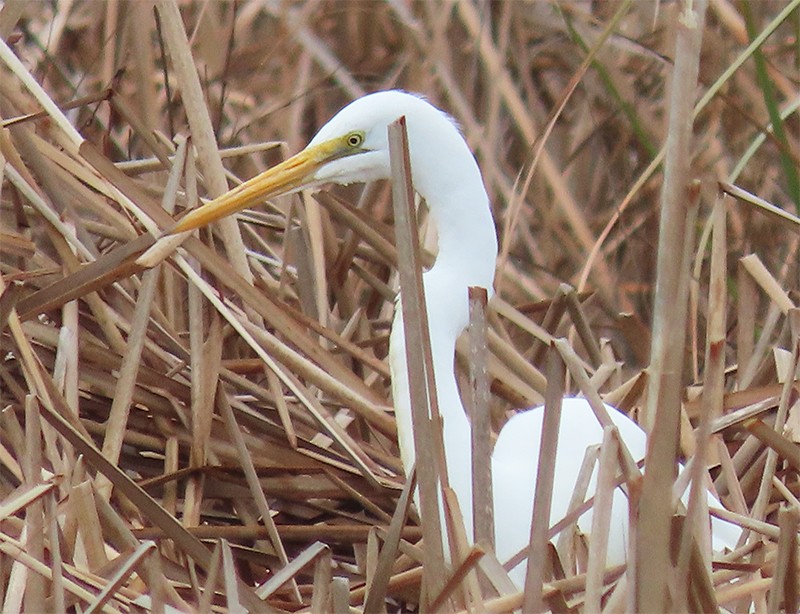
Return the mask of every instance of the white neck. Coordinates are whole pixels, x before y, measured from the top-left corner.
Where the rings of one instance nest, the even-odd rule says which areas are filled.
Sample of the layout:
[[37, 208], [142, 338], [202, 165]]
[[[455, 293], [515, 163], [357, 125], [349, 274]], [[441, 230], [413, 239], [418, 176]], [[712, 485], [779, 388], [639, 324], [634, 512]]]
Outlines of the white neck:
[[[464, 143], [467, 158], [449, 161], [459, 167], [443, 174], [427, 176], [414, 173], [415, 186], [427, 202], [438, 232], [439, 250], [435, 264], [423, 277], [439, 409], [444, 425], [443, 434], [446, 460], [457, 451], [462, 462], [470, 440], [469, 424], [459, 393], [454, 368], [455, 342], [468, 323], [468, 287], [473, 286], [485, 287], [491, 294], [497, 253], [497, 243], [495, 229], [488, 202], [477, 165]], [[390, 362], [393, 394], [402, 460], [407, 473], [413, 465], [415, 458], [402, 311], [398, 303], [390, 339]], [[462, 513], [471, 516], [471, 502], [461, 501]], [[471, 485], [462, 484], [455, 491], [471, 495]], [[459, 176], [461, 183], [448, 185], [448, 176]], [[420, 352], [415, 349], [411, 356], [419, 356]]]

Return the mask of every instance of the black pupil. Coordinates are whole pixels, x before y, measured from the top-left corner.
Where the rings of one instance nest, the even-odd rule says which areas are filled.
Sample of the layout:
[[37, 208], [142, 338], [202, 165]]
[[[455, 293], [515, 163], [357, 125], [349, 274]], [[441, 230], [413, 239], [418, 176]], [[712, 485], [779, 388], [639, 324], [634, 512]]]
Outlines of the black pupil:
[[359, 137], [356, 135], [352, 135], [349, 140], [351, 145], [354, 146], [358, 145], [359, 141]]

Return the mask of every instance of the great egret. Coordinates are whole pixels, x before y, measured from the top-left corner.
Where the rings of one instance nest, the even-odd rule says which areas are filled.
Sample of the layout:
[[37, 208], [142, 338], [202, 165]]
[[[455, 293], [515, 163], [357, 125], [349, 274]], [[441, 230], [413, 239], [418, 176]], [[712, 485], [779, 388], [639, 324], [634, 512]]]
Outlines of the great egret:
[[[467, 288], [478, 285], [492, 291], [497, 253], [496, 232], [480, 170], [461, 133], [451, 118], [418, 96], [399, 91], [384, 91], [361, 97], [342, 109], [322, 128], [303, 151], [245, 183], [225, 195], [189, 213], [171, 229], [171, 234], [191, 230], [272, 196], [330, 182], [344, 184], [390, 178], [387, 126], [402, 116], [406, 117], [413, 186], [427, 203], [438, 232], [438, 254], [434, 266], [423, 274], [435, 377], [442, 420], [444, 449], [450, 483], [458, 498], [469, 535], [472, 525], [472, 496], [470, 426], [459, 393], [454, 370], [455, 342], [469, 322]], [[513, 416], [496, 440], [492, 459], [496, 552], [501, 562], [511, 557], [528, 544], [543, 416], [542, 408], [534, 408]], [[552, 502], [551, 524], [565, 515], [587, 446], [600, 444], [603, 432], [588, 403], [580, 399], [564, 399]], [[390, 367], [401, 457], [407, 472], [415, 460], [402, 314], [397, 308], [390, 339]], [[628, 512], [625, 496], [616, 489], [608, 547], [608, 563], [619, 563], [625, 560]], [[635, 460], [645, 457], [646, 436], [634, 421], [609, 406], [608, 411]], [[712, 519], [715, 550], [735, 545], [739, 529]], [[520, 588], [524, 581], [526, 562], [512, 569], [511, 577]], [[585, 513], [578, 524], [585, 533], [591, 526], [591, 512]], [[589, 485], [588, 496], [593, 495], [595, 485]], [[720, 504], [709, 494], [710, 503]]]

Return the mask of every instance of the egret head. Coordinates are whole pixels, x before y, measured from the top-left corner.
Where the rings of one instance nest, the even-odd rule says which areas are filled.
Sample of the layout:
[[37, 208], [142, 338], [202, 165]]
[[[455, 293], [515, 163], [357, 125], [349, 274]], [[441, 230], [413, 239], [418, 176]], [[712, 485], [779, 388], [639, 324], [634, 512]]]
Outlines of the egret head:
[[346, 106], [321, 128], [305, 149], [297, 154], [184, 216], [169, 232], [176, 233], [194, 229], [272, 197], [327, 183], [346, 184], [384, 179], [390, 177], [388, 138], [388, 125], [406, 115], [415, 184], [419, 190], [424, 180], [415, 169], [439, 166], [441, 144], [449, 142], [464, 148], [472, 159], [460, 133], [448, 116], [417, 96], [399, 91], [385, 91], [371, 94], [358, 99]]

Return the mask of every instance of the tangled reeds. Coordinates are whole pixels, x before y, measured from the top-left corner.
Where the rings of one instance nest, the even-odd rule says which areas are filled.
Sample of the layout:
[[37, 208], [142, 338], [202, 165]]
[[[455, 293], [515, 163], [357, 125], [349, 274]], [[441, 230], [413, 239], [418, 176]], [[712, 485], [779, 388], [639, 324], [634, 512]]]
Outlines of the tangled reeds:
[[[669, 602], [693, 610], [798, 611], [800, 257], [797, 29], [800, 2], [696, 2], [699, 32], [680, 15], [684, 3], [528, 3], [295, 2], [291, 3], [91, 2], [24, 3], [10, 0], [0, 7], [0, 348], [0, 597], [4, 612], [164, 610], [165, 605], [185, 611], [392, 611], [417, 607], [503, 611], [533, 604], [555, 611], [615, 611], [650, 602], [646, 586], [665, 587]], [[538, 584], [524, 596], [509, 586], [491, 553], [475, 545], [452, 570], [436, 570], [443, 593], [431, 594], [421, 567], [425, 548], [398, 456], [385, 357], [399, 267], [389, 186], [381, 185], [281, 198], [192, 236], [159, 267], [145, 270], [135, 261], [180, 212], [296, 152], [337, 108], [367, 91], [392, 87], [423, 92], [457, 118], [482, 167], [501, 237], [497, 292], [486, 313], [485, 342], [461, 339], [457, 367], [469, 394], [470, 364], [485, 361], [487, 421], [497, 430], [513, 411], [564, 393], [598, 394], [648, 427], [667, 408], [653, 457], [669, 463], [675, 446], [698, 482], [708, 468], [731, 519], [749, 531], [746, 543], [707, 566], [688, 540], [674, 539], [672, 555], [639, 557], [632, 572], [593, 565], [581, 543], [562, 561], [550, 547], [537, 563]], [[630, 483], [645, 509], [670, 511], [672, 476], [667, 483]], [[681, 519], [668, 512], [655, 540], [681, 535]], [[423, 218], [423, 262], [434, 258], [436, 237]], [[669, 208], [675, 233], [658, 233]]]

